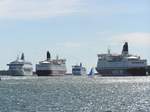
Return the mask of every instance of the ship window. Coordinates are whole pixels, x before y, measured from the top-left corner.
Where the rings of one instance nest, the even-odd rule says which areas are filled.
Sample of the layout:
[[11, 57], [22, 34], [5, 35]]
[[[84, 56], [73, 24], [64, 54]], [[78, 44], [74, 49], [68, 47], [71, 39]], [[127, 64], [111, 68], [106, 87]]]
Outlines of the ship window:
[[134, 64], [144, 64], [144, 62], [131, 62]]
[[80, 69], [73, 69], [73, 71], [80, 71]]

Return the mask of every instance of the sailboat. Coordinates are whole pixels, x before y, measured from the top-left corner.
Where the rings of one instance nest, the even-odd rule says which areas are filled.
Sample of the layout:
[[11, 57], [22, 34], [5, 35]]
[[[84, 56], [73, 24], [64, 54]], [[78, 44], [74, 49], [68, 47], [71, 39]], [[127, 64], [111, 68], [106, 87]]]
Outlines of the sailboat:
[[94, 67], [92, 67], [88, 75], [89, 77], [93, 77], [95, 75], [94, 71]]

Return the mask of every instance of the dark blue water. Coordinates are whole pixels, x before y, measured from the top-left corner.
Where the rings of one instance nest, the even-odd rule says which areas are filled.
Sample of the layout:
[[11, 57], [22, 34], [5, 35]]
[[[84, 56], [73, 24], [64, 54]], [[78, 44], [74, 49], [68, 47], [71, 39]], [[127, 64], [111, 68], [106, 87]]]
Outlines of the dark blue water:
[[150, 77], [97, 77], [93, 78], [83, 77], [76, 77], [67, 76], [63, 77], [54, 77], [46, 78], [48, 77], [36, 78], [21, 78], [17, 77], [12, 79], [7, 78], [3, 78], [0, 82], [0, 112], [150, 112]]

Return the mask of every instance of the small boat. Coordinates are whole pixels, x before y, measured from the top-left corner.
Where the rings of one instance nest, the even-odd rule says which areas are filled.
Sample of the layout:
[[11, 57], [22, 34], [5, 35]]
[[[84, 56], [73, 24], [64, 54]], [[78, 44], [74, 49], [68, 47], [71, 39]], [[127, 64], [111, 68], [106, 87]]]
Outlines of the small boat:
[[94, 70], [94, 68], [92, 67], [88, 75], [89, 77], [93, 77], [95, 75]]

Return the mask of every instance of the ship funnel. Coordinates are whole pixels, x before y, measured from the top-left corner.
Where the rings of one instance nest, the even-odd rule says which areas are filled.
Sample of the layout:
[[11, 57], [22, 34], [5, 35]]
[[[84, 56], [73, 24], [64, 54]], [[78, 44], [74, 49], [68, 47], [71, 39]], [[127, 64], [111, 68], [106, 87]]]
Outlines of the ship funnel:
[[122, 54], [124, 55], [128, 55], [128, 42], [125, 42], [124, 46], [123, 47]]
[[82, 63], [80, 63], [80, 67], [82, 67]]
[[47, 60], [49, 61], [51, 58], [50, 52], [48, 50], [47, 52]]
[[25, 60], [24, 53], [22, 53], [21, 58], [21, 60]]

